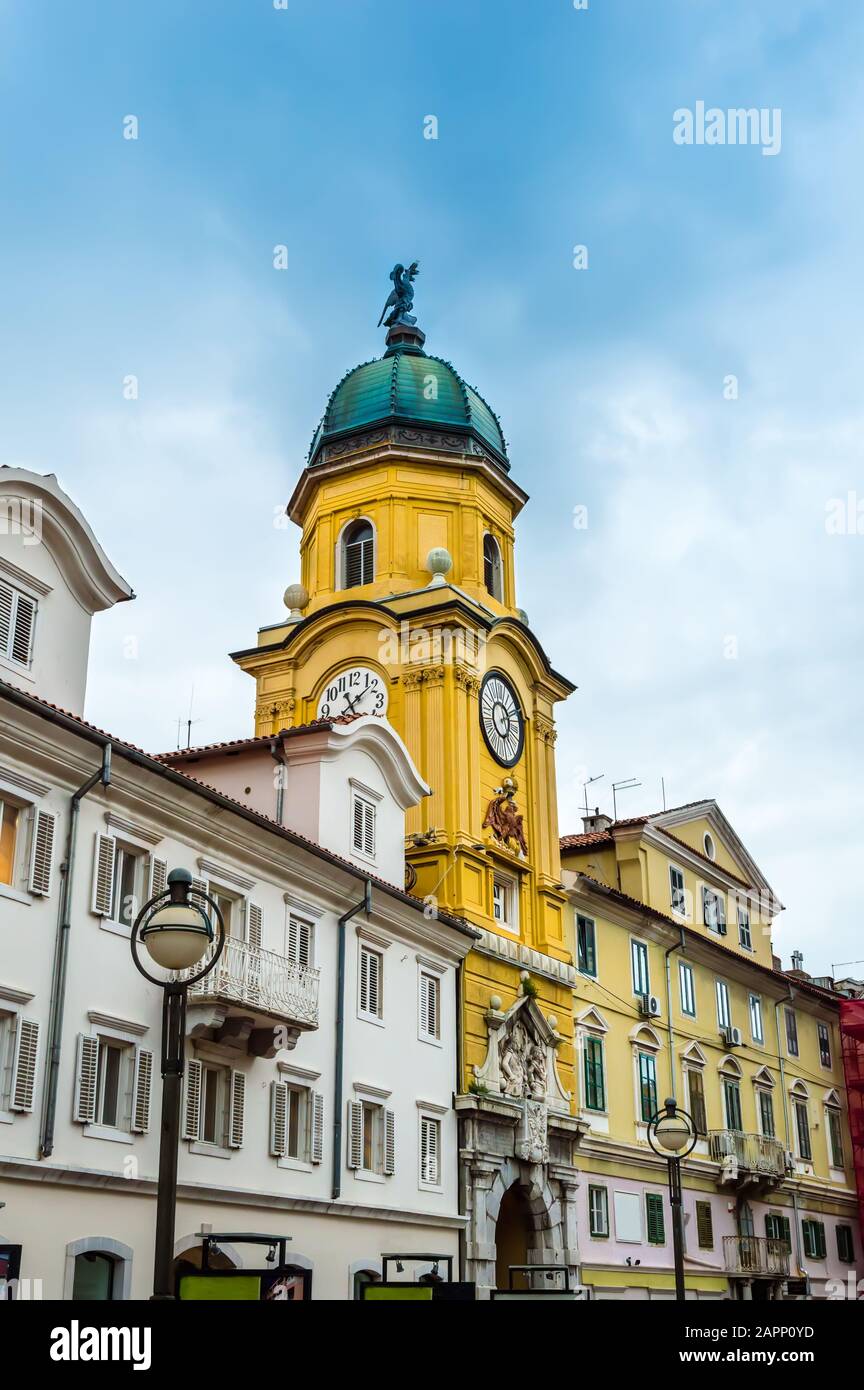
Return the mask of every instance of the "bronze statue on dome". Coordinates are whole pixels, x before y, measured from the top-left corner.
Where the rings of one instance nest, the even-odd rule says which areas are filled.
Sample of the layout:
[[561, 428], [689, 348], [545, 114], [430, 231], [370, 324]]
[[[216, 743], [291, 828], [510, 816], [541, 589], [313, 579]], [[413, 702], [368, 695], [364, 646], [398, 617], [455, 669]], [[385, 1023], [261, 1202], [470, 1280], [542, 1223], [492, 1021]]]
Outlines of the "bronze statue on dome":
[[[388, 328], [400, 323], [412, 326], [416, 325], [417, 319], [409, 313], [413, 305], [414, 295], [413, 281], [419, 271], [419, 262], [415, 261], [406, 269], [401, 263], [397, 263], [390, 274], [394, 287], [384, 306], [378, 325], [385, 323]], [[388, 316], [388, 309], [392, 310]]]

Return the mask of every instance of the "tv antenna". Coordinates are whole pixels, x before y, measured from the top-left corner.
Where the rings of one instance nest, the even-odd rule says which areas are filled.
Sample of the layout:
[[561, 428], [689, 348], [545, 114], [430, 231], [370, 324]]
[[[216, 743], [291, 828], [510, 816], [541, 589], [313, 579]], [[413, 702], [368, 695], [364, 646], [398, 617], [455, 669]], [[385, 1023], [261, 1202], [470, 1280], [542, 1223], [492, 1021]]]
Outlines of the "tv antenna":
[[[190, 692], [190, 697], [188, 715], [185, 721], [180, 716], [177, 726], [177, 746], [178, 750], [182, 747], [191, 748], [191, 727], [202, 720], [192, 718], [192, 713], [194, 698], [194, 684]], [[186, 728], [186, 742], [184, 746], [181, 742], [181, 733], [184, 723]]]
[[628, 778], [612, 784], [613, 800], [613, 817], [617, 822], [617, 792], [624, 790], [635, 789], [643, 784], [634, 778]]
[[584, 808], [586, 817], [590, 815], [590, 811], [588, 803], [587, 792], [587, 787], [599, 780], [602, 780], [605, 774], [599, 774], [589, 778], [583, 784]]

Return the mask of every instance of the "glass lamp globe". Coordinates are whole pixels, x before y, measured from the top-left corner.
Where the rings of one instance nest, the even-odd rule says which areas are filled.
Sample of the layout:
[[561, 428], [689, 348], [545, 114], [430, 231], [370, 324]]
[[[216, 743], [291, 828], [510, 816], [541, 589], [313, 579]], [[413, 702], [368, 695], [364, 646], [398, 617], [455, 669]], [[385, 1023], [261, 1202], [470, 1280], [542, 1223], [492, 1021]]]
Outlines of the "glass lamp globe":
[[187, 904], [168, 902], [151, 916], [141, 933], [141, 937], [152, 960], [163, 969], [173, 971], [186, 970], [200, 963], [209, 947], [212, 938], [201, 913], [195, 908]]
[[671, 1154], [676, 1154], [685, 1148], [691, 1140], [691, 1131], [684, 1118], [674, 1112], [670, 1114], [666, 1112], [658, 1121], [654, 1131], [655, 1137], [660, 1146]]

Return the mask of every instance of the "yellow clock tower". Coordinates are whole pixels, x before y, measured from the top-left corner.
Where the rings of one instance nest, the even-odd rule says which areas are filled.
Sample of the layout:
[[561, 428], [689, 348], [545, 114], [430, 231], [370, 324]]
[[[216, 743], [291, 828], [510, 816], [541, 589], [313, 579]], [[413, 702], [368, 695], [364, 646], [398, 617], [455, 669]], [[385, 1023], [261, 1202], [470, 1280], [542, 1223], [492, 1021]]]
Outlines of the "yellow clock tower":
[[[570, 1120], [573, 1065], [573, 971], [560, 877], [554, 753], [554, 706], [575, 688], [554, 670], [516, 600], [513, 523], [528, 497], [513, 479], [500, 423], [483, 398], [443, 359], [425, 353], [425, 336], [410, 313], [412, 271], [396, 266], [384, 356], [349, 370], [332, 392], [286, 511], [301, 530], [301, 582], [285, 591], [289, 616], [259, 630], [257, 646], [234, 654], [234, 660], [256, 680], [256, 734], [267, 734], [318, 718], [374, 712], [389, 718], [433, 792], [408, 818], [407, 887], [429, 903], [462, 915], [481, 931], [463, 972], [462, 1083], [458, 1103], [465, 1111], [466, 1139], [479, 1152], [486, 1142], [478, 1127], [502, 1108], [514, 1131], [512, 1162], [531, 1161], [530, 1107], [542, 1108], [541, 1162], [570, 1162], [578, 1121]], [[479, 1282], [494, 1283], [494, 1249], [472, 1269]], [[477, 1228], [475, 1243], [489, 1245], [489, 1232]]]

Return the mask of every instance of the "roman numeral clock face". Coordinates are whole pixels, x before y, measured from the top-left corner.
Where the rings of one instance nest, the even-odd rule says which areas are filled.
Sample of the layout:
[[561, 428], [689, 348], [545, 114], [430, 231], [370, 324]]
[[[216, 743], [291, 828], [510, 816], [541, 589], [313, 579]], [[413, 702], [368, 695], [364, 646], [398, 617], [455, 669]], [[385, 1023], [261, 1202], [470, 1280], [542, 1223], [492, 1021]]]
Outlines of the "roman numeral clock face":
[[356, 666], [340, 673], [329, 682], [320, 695], [317, 710], [317, 716], [324, 719], [351, 714], [370, 714], [387, 715], [387, 689], [380, 675], [366, 667]]
[[524, 720], [516, 693], [506, 678], [495, 672], [489, 672], [484, 678], [481, 688], [479, 705], [481, 728], [486, 744], [495, 760], [502, 766], [511, 767], [517, 763], [522, 754], [524, 743]]

